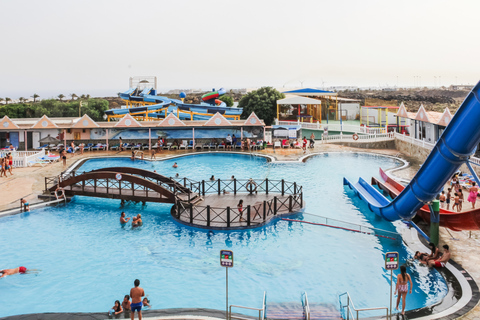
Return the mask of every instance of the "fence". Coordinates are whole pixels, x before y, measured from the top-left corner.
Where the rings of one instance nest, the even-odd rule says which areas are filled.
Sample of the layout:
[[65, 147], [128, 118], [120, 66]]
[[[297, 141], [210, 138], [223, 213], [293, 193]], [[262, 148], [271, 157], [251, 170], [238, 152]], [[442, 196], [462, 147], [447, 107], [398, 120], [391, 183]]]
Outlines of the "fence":
[[361, 134], [357, 135], [357, 140], [354, 139], [353, 134], [346, 134], [340, 133], [340, 135], [333, 135], [323, 136], [322, 139], [323, 143], [338, 142], [352, 142], [356, 141], [367, 142], [388, 141], [394, 139], [394, 135], [391, 131], [390, 133], [375, 134]]
[[28, 163], [34, 162], [38, 160], [38, 158], [45, 156], [45, 148], [40, 151], [1, 151], [0, 153], [0, 157], [4, 157], [9, 153], [13, 154], [12, 155], [13, 165], [15, 167], [26, 167], [30, 164]]
[[386, 133], [386, 128], [376, 128], [363, 126], [359, 125], [345, 124], [333, 123], [335, 124], [319, 123], [318, 121], [315, 123], [310, 123], [294, 121], [278, 121], [278, 125], [298, 125], [305, 129], [312, 129], [323, 130], [326, 126], [329, 131], [344, 132], [342, 131], [357, 133], [375, 134]]
[[261, 193], [270, 194], [274, 194], [274, 196], [247, 206], [241, 210], [235, 207], [213, 207], [209, 205], [194, 205], [195, 199], [190, 199], [190, 193], [188, 199], [177, 199], [175, 206], [175, 214], [178, 219], [195, 225], [226, 227], [245, 226], [242, 222], [246, 222], [247, 226], [264, 223], [271, 217], [281, 214], [299, 211], [303, 208], [303, 191], [302, 186], [282, 180], [273, 180], [265, 179], [261, 181], [256, 181], [252, 179], [244, 180], [223, 180], [207, 181], [203, 180], [199, 182], [184, 178], [177, 178], [176, 181], [191, 189], [193, 196], [211, 194], [233, 193], [235, 195], [240, 193], [255, 194]]

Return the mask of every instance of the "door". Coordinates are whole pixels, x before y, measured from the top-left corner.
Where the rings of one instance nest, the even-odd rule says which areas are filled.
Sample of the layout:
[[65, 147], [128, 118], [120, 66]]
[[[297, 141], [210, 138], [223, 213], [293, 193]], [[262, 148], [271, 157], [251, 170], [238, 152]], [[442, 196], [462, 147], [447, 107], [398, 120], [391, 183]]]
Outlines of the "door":
[[10, 132], [9, 137], [10, 135], [10, 142], [17, 150], [19, 146], [19, 132]]
[[32, 140], [33, 142], [32, 132], [28, 132], [27, 130], [27, 150], [30, 149], [34, 148], [33, 147]]
[[32, 147], [35, 148], [41, 147], [40, 146], [40, 142], [39, 144], [40, 137], [40, 133], [38, 132], [33, 132], [32, 135]]

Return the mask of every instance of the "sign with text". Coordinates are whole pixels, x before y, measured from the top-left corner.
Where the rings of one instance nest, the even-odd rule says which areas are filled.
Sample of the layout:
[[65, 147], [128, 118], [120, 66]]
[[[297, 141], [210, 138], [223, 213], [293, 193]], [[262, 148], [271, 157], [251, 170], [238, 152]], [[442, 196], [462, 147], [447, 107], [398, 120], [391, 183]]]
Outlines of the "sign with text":
[[221, 250], [220, 253], [220, 265], [224, 267], [233, 267], [233, 252], [229, 250]]
[[399, 253], [397, 252], [387, 252], [385, 255], [385, 268], [388, 270], [394, 270], [398, 269], [399, 259]]

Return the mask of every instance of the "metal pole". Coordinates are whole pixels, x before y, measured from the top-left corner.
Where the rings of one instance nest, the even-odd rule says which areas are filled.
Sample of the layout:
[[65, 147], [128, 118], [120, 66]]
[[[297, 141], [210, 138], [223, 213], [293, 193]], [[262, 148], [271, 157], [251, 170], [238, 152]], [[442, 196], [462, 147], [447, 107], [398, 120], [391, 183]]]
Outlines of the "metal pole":
[[226, 319], [229, 319], [228, 312], [228, 269], [230, 268], [226, 267], [225, 270], [226, 268]]
[[391, 270], [391, 277], [390, 294], [390, 320], [392, 317], [392, 294], [393, 278], [393, 270]]

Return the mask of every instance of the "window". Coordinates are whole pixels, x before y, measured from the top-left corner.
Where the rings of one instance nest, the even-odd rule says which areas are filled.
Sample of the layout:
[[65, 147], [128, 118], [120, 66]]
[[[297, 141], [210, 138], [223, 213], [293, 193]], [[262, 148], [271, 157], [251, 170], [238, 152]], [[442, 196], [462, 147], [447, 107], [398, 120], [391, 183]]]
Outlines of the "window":
[[81, 140], [81, 133], [79, 132], [74, 132], [74, 140]]

